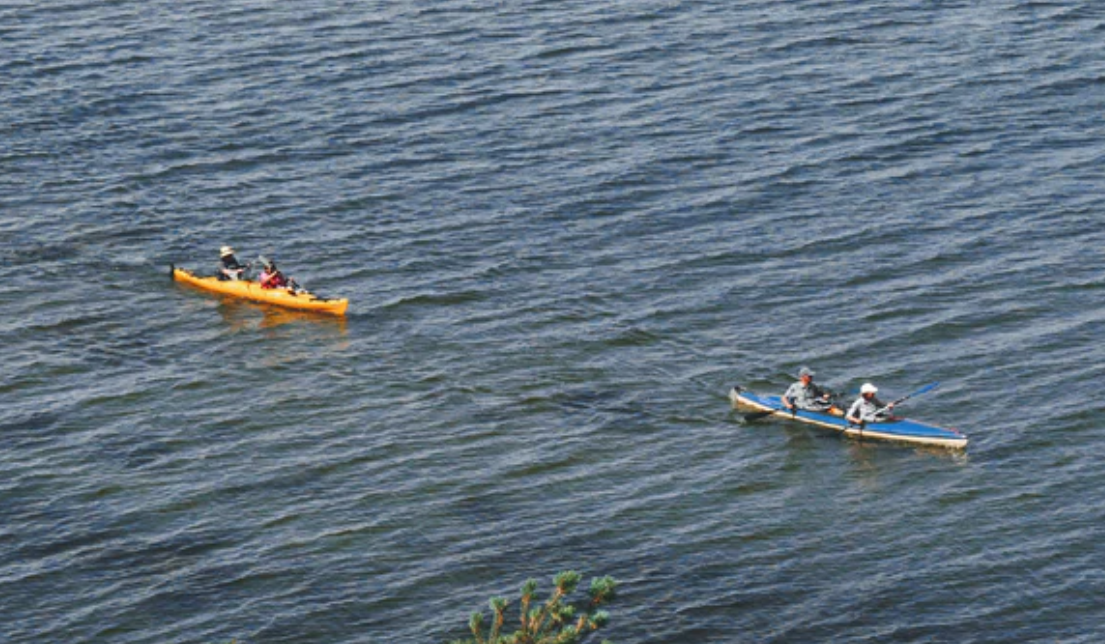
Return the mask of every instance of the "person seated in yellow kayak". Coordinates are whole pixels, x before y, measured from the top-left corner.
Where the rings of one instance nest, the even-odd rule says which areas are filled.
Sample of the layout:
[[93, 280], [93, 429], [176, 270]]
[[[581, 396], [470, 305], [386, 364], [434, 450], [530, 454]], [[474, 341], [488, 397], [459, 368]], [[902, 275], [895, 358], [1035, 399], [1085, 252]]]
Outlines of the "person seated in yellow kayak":
[[235, 252], [231, 246], [223, 246], [220, 250], [220, 262], [218, 266], [217, 278], [221, 281], [235, 281], [242, 280], [249, 265], [243, 265], [239, 263], [234, 254]]
[[842, 416], [843, 412], [840, 408], [836, 407], [831, 400], [832, 394], [813, 383], [815, 373], [807, 367], [802, 367], [799, 372], [799, 381], [791, 384], [782, 397], [781, 401], [784, 407], [792, 413], [799, 409], [831, 414], [835, 416]]
[[278, 289], [299, 290], [297, 285], [293, 279], [286, 277], [277, 267], [273, 261], [262, 257], [260, 260], [262, 264], [262, 271], [258, 277], [258, 281], [262, 289]]
[[862, 426], [869, 422], [879, 422], [893, 419], [891, 413], [895, 403], [885, 404], [875, 397], [878, 390], [872, 383], [866, 383], [861, 386], [860, 395], [850, 408], [845, 419], [851, 424]]

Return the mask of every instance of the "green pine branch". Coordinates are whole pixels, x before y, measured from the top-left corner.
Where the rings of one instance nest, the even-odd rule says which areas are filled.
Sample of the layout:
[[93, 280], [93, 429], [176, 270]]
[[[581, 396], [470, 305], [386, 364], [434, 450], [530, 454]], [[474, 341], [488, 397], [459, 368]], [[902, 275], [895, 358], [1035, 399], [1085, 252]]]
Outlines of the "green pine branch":
[[[609, 613], [599, 608], [615, 599], [617, 582], [610, 576], [592, 579], [587, 600], [575, 603], [568, 601], [579, 585], [581, 575], [574, 571], [563, 571], [553, 578], [554, 587], [546, 601], [538, 606], [532, 605], [537, 589], [537, 580], [529, 579], [521, 586], [519, 602], [519, 630], [509, 634], [502, 633], [509, 601], [501, 597], [492, 598], [489, 603], [491, 614], [490, 626], [484, 631], [484, 613], [478, 611], [471, 614], [468, 624], [473, 638], [455, 641], [451, 644], [580, 644], [585, 637], [609, 624]], [[611, 644], [605, 639], [602, 644]]]

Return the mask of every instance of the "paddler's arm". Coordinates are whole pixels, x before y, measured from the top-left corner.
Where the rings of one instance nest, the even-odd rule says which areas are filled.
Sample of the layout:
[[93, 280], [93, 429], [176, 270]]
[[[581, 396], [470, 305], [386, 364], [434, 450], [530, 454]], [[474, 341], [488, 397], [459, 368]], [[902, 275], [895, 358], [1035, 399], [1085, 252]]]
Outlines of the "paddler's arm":
[[793, 401], [794, 400], [792, 392], [794, 388], [794, 385], [791, 385], [786, 391], [781, 398], [781, 402], [784, 408], [790, 411], [795, 411], [795, 405]]
[[859, 409], [860, 406], [858, 402], [853, 404], [848, 411], [846, 419], [850, 424], [862, 426], [864, 422], [861, 417]]

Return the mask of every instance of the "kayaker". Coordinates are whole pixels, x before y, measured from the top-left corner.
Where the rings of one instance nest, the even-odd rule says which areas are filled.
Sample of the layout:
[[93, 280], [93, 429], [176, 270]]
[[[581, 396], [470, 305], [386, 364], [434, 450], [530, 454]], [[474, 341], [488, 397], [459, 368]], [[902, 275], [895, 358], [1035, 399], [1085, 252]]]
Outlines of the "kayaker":
[[802, 367], [799, 372], [799, 381], [794, 383], [787, 389], [782, 398], [782, 403], [785, 408], [793, 413], [798, 409], [823, 413], [827, 413], [838, 416], [843, 415], [843, 411], [831, 402], [831, 393], [812, 383], [815, 373], [807, 367]]
[[263, 268], [258, 278], [261, 288], [266, 289], [272, 289], [291, 288], [292, 281], [285, 276], [279, 271], [274, 262], [268, 259], [260, 258]]
[[861, 387], [859, 396], [849, 409], [846, 419], [849, 423], [861, 426], [869, 422], [875, 422], [889, 419], [891, 416], [889, 412], [893, 410], [894, 403], [885, 404], [875, 397], [878, 390], [872, 383], [865, 383]]
[[220, 250], [220, 262], [217, 275], [220, 281], [235, 281], [243, 279], [243, 274], [248, 267], [239, 263], [234, 254], [235, 252], [231, 246], [223, 246]]

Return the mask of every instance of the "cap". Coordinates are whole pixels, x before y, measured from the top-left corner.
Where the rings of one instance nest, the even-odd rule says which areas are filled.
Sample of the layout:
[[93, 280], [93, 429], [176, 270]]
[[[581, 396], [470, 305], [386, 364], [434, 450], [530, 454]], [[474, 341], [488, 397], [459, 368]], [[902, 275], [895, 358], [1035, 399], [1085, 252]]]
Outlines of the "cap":
[[861, 386], [860, 393], [863, 394], [873, 394], [877, 393], [878, 389], [872, 383], [866, 383]]
[[812, 378], [816, 373], [807, 367], [802, 367], [799, 372], [799, 377], [803, 377], [808, 376]]
[[230, 246], [223, 246], [220, 250], [220, 257], [222, 257], [233, 254], [236, 251]]

